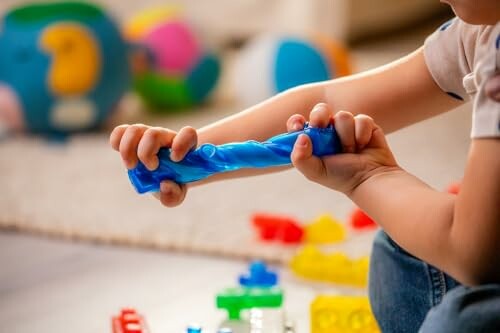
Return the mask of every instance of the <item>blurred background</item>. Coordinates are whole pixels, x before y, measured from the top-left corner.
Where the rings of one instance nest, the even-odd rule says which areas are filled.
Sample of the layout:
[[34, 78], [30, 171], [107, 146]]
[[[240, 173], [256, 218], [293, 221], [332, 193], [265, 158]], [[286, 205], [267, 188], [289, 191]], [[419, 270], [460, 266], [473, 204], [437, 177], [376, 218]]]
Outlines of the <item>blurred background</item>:
[[[358, 230], [352, 216], [355, 207], [343, 196], [309, 183], [293, 170], [277, 174], [213, 184], [191, 190], [183, 206], [167, 210], [149, 196], [140, 196], [133, 190], [119, 156], [108, 146], [108, 135], [114, 126], [124, 123], [143, 123], [177, 130], [188, 124], [197, 128], [245, 109], [282, 91], [301, 84], [340, 77], [386, 64], [420, 47], [427, 36], [454, 14], [437, 0], [400, 1], [394, 0], [285, 0], [139, 1], [105, 0], [89, 2], [0, 1], [0, 253], [0, 321], [5, 332], [111, 332], [111, 316], [127, 305], [136, 307], [144, 314], [152, 332], [183, 332], [189, 323], [198, 321], [213, 332], [227, 316], [213, 304], [215, 296], [222, 288], [237, 285], [237, 278], [250, 259], [263, 259], [279, 272], [286, 299], [280, 311], [295, 324], [296, 332], [314, 332], [309, 306], [318, 294], [366, 296], [366, 266], [360, 287], [352, 276], [327, 282], [305, 280], [288, 264], [305, 243], [285, 244], [275, 241], [263, 242], [251, 221], [256, 211], [291, 217], [304, 228], [315, 223], [325, 212], [330, 216], [327, 228], [341, 229], [343, 236], [319, 245], [320, 250], [344, 254], [349, 265], [369, 255], [375, 228]], [[466, 107], [391, 134], [388, 139], [400, 164], [440, 191], [461, 178], [469, 141], [470, 108]], [[262, 332], [280, 332], [270, 328]]]

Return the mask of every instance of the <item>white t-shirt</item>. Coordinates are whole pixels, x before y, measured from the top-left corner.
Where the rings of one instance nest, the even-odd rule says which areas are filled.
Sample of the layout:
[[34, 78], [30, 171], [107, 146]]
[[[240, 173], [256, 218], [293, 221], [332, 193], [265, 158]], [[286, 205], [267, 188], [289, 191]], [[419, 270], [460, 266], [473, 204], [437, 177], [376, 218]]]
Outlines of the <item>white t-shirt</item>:
[[456, 18], [444, 24], [425, 41], [424, 48], [424, 55], [426, 63], [432, 76], [441, 89], [452, 97], [466, 101], [471, 99], [473, 103], [472, 129], [471, 138], [500, 137], [500, 103], [488, 98], [485, 93], [485, 84], [496, 72], [500, 74], [500, 23], [493, 25], [470, 25]]

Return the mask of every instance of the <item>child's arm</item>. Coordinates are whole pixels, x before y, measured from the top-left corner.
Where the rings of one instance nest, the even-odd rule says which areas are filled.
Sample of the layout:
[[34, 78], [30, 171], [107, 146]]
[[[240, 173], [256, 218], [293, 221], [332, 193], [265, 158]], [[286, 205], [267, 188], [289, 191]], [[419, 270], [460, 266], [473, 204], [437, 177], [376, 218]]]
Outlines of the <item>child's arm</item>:
[[402, 170], [398, 170], [374, 175], [358, 186], [349, 196], [385, 229], [397, 243], [419, 258], [445, 271], [463, 283], [474, 284], [500, 281], [500, 153], [500, 139], [479, 139], [472, 142], [466, 169], [460, 192], [457, 196], [436, 191], [415, 177]]
[[388, 133], [417, 122], [447, 111], [458, 106], [460, 102], [443, 93], [431, 76], [425, 63], [422, 48], [409, 55], [384, 66], [358, 74], [334, 80], [301, 86], [290, 90], [233, 116], [221, 120], [199, 130], [199, 143], [209, 142], [217, 144], [233, 141], [242, 141], [250, 139], [263, 140], [286, 130], [286, 121], [292, 114], [301, 114], [306, 118], [314, 105], [321, 102], [327, 103], [335, 112], [341, 110], [348, 110], [354, 114], [362, 113], [370, 116]]
[[[342, 141], [352, 137], [355, 154], [348, 153], [320, 159], [311, 155], [310, 141], [306, 138], [298, 139], [292, 155], [293, 163], [307, 178], [330, 188], [341, 191], [349, 197], [381, 225], [397, 243], [414, 255], [445, 271], [464, 284], [475, 284], [500, 281], [500, 153], [500, 139], [476, 139], [472, 142], [463, 183], [459, 195], [454, 195], [436, 191], [398, 166], [393, 158], [380, 128], [368, 117], [358, 116], [354, 117], [345, 111], [334, 115], [334, 123]], [[316, 112], [316, 126], [324, 126], [329, 123], [331, 111], [324, 107], [321, 112]]]
[[[363, 113], [372, 116], [387, 133], [459, 106], [460, 102], [444, 94], [431, 77], [424, 60], [423, 51], [419, 49], [413, 53], [388, 65], [356, 75], [335, 80], [301, 86], [287, 91], [242, 112], [216, 122], [197, 131], [189, 127], [184, 128], [178, 133], [168, 129], [152, 127], [140, 124], [119, 126], [111, 133], [110, 140], [112, 147], [120, 153], [127, 168], [134, 168], [139, 159], [152, 170], [158, 166], [156, 155], [160, 147], [172, 147], [172, 159], [181, 160], [188, 151], [197, 145], [208, 142], [218, 144], [235, 141], [243, 141], [251, 139], [261, 141], [286, 130], [287, 119], [295, 113], [307, 117], [313, 106], [318, 103], [325, 102], [335, 111], [346, 109], [356, 114]], [[186, 186], [180, 186], [171, 182], [163, 182], [159, 196], [162, 203], [167, 206], [176, 206], [182, 202], [186, 193]], [[222, 179], [255, 175], [283, 169], [248, 169], [230, 172], [211, 177], [206, 181], [213, 181]]]

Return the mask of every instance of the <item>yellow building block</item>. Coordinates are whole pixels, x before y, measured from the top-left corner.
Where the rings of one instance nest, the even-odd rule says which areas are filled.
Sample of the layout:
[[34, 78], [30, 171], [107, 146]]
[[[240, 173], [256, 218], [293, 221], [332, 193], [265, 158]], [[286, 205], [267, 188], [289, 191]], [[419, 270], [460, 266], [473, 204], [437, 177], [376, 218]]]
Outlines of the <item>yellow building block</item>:
[[346, 230], [342, 223], [341, 223], [329, 214], [325, 214], [319, 216], [311, 223], [305, 226], [305, 236], [306, 242], [318, 244], [322, 244], [335, 243], [340, 242], [346, 239]]
[[311, 333], [380, 333], [379, 329], [370, 307], [368, 298], [364, 296], [334, 296], [320, 295], [311, 304], [310, 310], [311, 320]]
[[339, 252], [328, 254], [324, 254], [316, 247], [312, 245], [306, 245], [293, 257], [289, 264], [290, 269], [297, 275], [304, 278], [318, 281], [335, 283], [359, 287], [364, 287], [367, 285], [369, 262], [368, 256], [364, 256], [358, 259], [352, 259], [343, 253]]

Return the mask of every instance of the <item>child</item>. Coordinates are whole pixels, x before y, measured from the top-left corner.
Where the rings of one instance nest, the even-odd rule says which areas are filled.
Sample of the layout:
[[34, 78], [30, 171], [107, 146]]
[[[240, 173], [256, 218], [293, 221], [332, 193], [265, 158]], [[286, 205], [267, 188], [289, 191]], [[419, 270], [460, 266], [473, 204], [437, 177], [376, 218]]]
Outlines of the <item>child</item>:
[[[497, 72], [500, 68], [500, 0], [449, 0], [458, 17], [444, 25], [426, 40], [424, 47], [395, 62], [374, 70], [341, 79], [303, 86], [290, 90], [240, 113], [198, 130], [186, 126], [177, 133], [168, 129], [137, 125], [123, 125], [116, 128], [109, 139], [113, 148], [119, 151], [127, 168], [133, 168], [140, 159], [152, 171], [158, 164], [156, 154], [161, 146], [172, 147], [171, 159], [179, 160], [199, 143], [209, 142], [219, 144], [232, 141], [263, 140], [281, 132], [301, 129], [307, 118], [311, 126], [324, 127], [333, 122], [342, 142], [344, 154], [322, 158], [313, 157], [311, 142], [305, 134], [298, 137], [291, 156], [293, 165], [310, 180], [344, 193], [379, 223], [383, 230], [375, 239], [371, 262], [369, 292], [373, 310], [383, 332], [500, 332], [500, 110]], [[399, 167], [387, 144], [382, 130], [390, 132], [455, 108], [470, 98], [473, 102], [472, 141], [460, 194], [453, 195], [436, 191]], [[164, 181], [157, 196], [166, 207], [181, 204], [186, 194], [187, 186]], [[216, 175], [200, 183], [279, 170], [248, 169]]]

